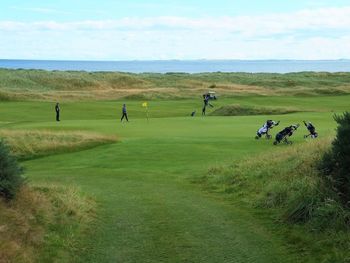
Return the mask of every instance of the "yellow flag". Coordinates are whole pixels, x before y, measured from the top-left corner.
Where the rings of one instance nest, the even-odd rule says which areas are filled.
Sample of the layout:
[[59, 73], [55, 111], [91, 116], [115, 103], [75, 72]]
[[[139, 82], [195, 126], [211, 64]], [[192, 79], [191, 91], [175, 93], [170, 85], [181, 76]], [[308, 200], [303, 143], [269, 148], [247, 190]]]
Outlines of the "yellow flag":
[[142, 105], [142, 107], [148, 107], [148, 103], [146, 102], [145, 101]]

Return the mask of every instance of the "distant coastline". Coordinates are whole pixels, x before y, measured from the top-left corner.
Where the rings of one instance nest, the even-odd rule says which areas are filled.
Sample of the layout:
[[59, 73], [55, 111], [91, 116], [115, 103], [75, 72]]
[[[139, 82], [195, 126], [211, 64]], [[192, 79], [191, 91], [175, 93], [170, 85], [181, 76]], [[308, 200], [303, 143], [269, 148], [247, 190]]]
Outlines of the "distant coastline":
[[258, 73], [285, 73], [311, 71], [320, 72], [350, 72], [350, 59], [328, 60], [236, 60], [151, 60], [113, 61], [55, 60], [24, 60], [0, 59], [0, 68], [17, 69], [34, 69], [51, 70], [74, 71], [114, 71], [136, 73], [143, 73], [147, 72], [154, 73], [164, 73], [175, 72], [192, 73], [215, 72], [235, 72]]

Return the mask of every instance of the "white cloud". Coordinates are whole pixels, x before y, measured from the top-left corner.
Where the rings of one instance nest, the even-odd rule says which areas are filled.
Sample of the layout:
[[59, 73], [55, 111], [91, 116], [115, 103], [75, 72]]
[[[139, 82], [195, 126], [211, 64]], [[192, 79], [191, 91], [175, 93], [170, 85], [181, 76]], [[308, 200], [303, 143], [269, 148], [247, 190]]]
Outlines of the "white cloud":
[[12, 6], [11, 9], [20, 10], [28, 12], [42, 13], [45, 14], [72, 14], [72, 13], [51, 8], [37, 7], [24, 7]]
[[[68, 31], [75, 30], [119, 30], [123, 29], [130, 30], [145, 30], [149, 29], [156, 30], [169, 29], [208, 30], [228, 30], [241, 33], [270, 34], [288, 32], [291, 30], [304, 30], [325, 28], [328, 29], [349, 29], [350, 25], [350, 6], [343, 8], [323, 8], [311, 10], [304, 10], [292, 13], [281, 13], [256, 16], [218, 17], [198, 18], [174, 17], [161, 17], [139, 18], [128, 17], [116, 20], [91, 20], [68, 22], [61, 22], [47, 21], [27, 23], [12, 21], [0, 21], [0, 30], [64, 30]], [[50, 11], [50, 9], [44, 9], [43, 10]]]
[[[198, 58], [217, 59], [255, 59], [266, 58], [323, 59], [350, 58], [350, 7], [344, 8], [324, 8], [288, 13], [279, 13], [254, 16], [218, 17], [194, 18], [174, 17], [126, 18], [114, 20], [60, 22], [52, 21], [43, 21], [28, 23], [13, 21], [0, 21], [0, 37], [2, 41], [0, 51], [0, 57], [7, 58], [42, 58], [65, 59], [194, 59]], [[328, 32], [339, 31], [337, 37], [328, 35]], [[304, 32], [303, 37], [298, 36], [298, 32]]]

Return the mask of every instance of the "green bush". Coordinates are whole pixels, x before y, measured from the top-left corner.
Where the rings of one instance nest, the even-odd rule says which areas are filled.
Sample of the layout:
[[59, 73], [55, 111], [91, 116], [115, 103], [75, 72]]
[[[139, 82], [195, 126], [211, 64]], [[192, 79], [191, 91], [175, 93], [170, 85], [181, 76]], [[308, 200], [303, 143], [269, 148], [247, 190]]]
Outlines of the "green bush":
[[337, 193], [341, 200], [345, 206], [350, 207], [350, 112], [346, 112], [342, 115], [335, 115], [334, 119], [338, 124], [336, 137], [332, 144], [331, 150], [326, 153], [323, 157], [320, 164], [320, 168], [322, 172], [333, 188]]
[[23, 169], [19, 165], [15, 157], [10, 153], [9, 149], [5, 143], [0, 139], [0, 196], [1, 196], [7, 199], [12, 199], [15, 197], [16, 193], [23, 183], [25, 179], [22, 177]]

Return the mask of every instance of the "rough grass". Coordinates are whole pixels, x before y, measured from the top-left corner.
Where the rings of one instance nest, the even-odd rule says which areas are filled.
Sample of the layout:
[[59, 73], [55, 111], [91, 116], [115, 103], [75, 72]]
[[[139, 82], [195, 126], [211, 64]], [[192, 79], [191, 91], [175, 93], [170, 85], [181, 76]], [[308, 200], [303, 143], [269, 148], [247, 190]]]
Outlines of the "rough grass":
[[[78, 237], [93, 219], [95, 205], [93, 201], [83, 196], [76, 188], [55, 186], [49, 186], [23, 187], [14, 201], [6, 202], [0, 199], [0, 262], [40, 262], [57, 262], [54, 258], [63, 260], [72, 256], [75, 245], [78, 241]], [[64, 228], [70, 231], [63, 231]]]
[[202, 73], [196, 74], [174, 73], [163, 74], [151, 73], [138, 74], [114, 72], [56, 71], [0, 69], [0, 101], [15, 100], [82, 100], [109, 99], [142, 97], [163, 99], [190, 98], [206, 91], [210, 88], [216, 90], [219, 95], [240, 95], [302, 95], [340, 95], [350, 93], [350, 73], [314, 73], [310, 72], [283, 74], [275, 74], [261, 73], [257, 74], [241, 73]]
[[265, 107], [247, 106], [236, 104], [232, 104], [234, 105], [226, 105], [219, 108], [213, 111], [210, 115], [215, 116], [239, 116], [260, 115], [279, 115], [293, 113], [299, 112], [300, 111], [296, 108], [290, 107], [281, 108], [271, 107]]
[[12, 153], [20, 159], [28, 159], [40, 156], [57, 153], [75, 151], [90, 148], [98, 145], [112, 143], [117, 141], [116, 137], [94, 133], [74, 131], [64, 132], [59, 132], [36, 130], [0, 130], [0, 138], [4, 138], [9, 145]]
[[229, 194], [235, 201], [239, 200], [257, 211], [270, 214], [274, 219], [281, 223], [281, 227], [290, 243], [297, 247], [300, 253], [318, 255], [314, 262], [343, 262], [350, 257], [350, 212], [342, 206], [337, 196], [320, 174], [317, 168], [319, 162], [324, 153], [330, 148], [330, 139], [310, 141], [304, 144], [295, 146], [287, 146], [280, 149], [272, 149], [269, 153], [249, 158], [229, 166], [219, 166], [210, 168], [206, 176], [201, 179], [206, 188], [212, 191]]

